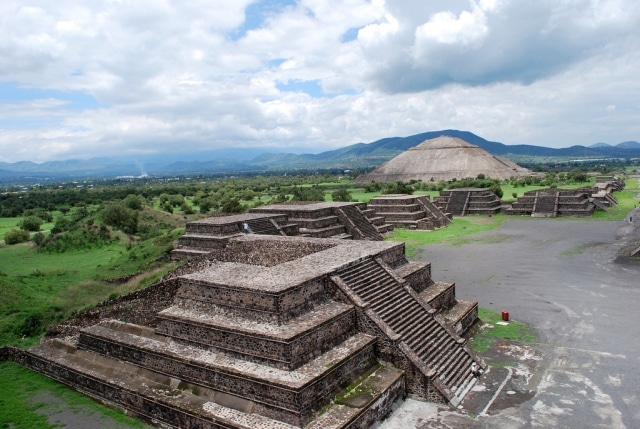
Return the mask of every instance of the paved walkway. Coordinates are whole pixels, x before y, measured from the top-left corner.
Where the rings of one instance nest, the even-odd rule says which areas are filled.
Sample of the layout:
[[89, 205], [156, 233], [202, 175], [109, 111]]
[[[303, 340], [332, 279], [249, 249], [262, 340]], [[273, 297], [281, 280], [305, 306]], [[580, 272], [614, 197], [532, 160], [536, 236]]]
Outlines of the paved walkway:
[[[618, 249], [630, 240], [639, 240], [640, 228], [630, 227], [629, 221], [607, 222], [518, 218], [506, 221], [498, 229], [468, 237], [469, 242], [457, 248], [443, 244], [427, 246], [419, 259], [432, 262], [433, 279], [455, 281], [458, 299], [477, 299], [481, 307], [496, 311], [507, 310], [512, 318], [538, 328], [541, 340], [539, 344], [500, 343], [484, 356], [486, 360], [495, 364], [462, 403], [463, 410], [458, 411], [410, 400], [400, 406], [390, 418], [378, 425], [379, 429], [420, 428], [640, 428], [640, 376], [637, 370], [640, 364], [640, 343], [637, 339], [640, 316], [637, 306], [640, 301], [640, 263], [615, 259]], [[640, 221], [640, 213], [634, 213], [633, 218]]]

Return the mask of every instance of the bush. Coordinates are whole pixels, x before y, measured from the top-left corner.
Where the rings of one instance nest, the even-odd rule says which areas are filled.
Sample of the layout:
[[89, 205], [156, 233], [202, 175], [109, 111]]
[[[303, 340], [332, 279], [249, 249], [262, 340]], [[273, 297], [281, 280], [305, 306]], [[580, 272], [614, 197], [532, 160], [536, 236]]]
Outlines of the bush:
[[99, 227], [94, 227], [90, 229], [84, 228], [76, 228], [63, 234], [53, 235], [46, 238], [41, 245], [39, 251], [50, 253], [62, 253], [75, 250], [98, 248], [111, 242], [111, 238], [108, 229], [103, 224]]
[[35, 314], [29, 314], [17, 328], [17, 332], [19, 336], [24, 337], [34, 337], [40, 335], [44, 331], [44, 327], [42, 321], [42, 316]]
[[137, 230], [138, 220], [138, 212], [128, 208], [121, 204], [115, 203], [107, 204], [102, 210], [101, 215], [105, 224], [119, 229], [128, 234], [135, 234]]
[[6, 244], [11, 245], [20, 243], [28, 241], [30, 239], [30, 235], [28, 231], [24, 230], [13, 230], [5, 233], [4, 238]]
[[45, 235], [41, 232], [37, 232], [32, 238], [32, 240], [35, 244], [39, 246], [40, 245], [44, 242], [45, 238]]
[[333, 201], [338, 202], [348, 202], [353, 201], [352, 195], [344, 188], [335, 191], [331, 194], [332, 198]]
[[412, 195], [414, 191], [413, 187], [400, 181], [394, 182], [388, 182], [385, 187], [382, 191], [382, 194], [405, 194]]
[[29, 231], [39, 231], [41, 226], [44, 221], [39, 217], [31, 215], [26, 217], [21, 221], [19, 225], [22, 230]]
[[54, 226], [51, 231], [52, 234], [57, 234], [66, 231], [70, 229], [72, 225], [72, 223], [70, 219], [64, 216], [58, 216], [55, 221]]
[[129, 194], [123, 201], [123, 205], [128, 208], [134, 210], [142, 210], [144, 205], [144, 202], [142, 198], [138, 196], [133, 194]]
[[489, 188], [491, 192], [493, 192], [498, 198], [502, 198], [503, 196], [503, 192], [499, 184], [495, 183]]

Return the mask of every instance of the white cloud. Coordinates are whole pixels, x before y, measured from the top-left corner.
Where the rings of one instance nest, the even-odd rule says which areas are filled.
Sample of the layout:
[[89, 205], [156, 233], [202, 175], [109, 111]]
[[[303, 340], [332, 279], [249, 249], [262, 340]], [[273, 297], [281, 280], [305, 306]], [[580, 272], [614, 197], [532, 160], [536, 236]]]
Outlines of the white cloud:
[[[461, 0], [418, 2], [399, 0], [299, 0], [268, 9], [262, 22], [241, 33], [248, 1], [189, 1], [83, 2], [79, 0], [34, 1], [6, 0], [0, 3], [0, 88], [8, 93], [0, 95], [0, 161], [38, 160], [134, 153], [197, 151], [226, 146], [257, 146], [319, 151], [391, 136], [403, 136], [436, 129], [459, 128], [508, 144], [523, 143], [557, 146], [640, 139], [637, 71], [640, 64], [640, 16], [638, 2], [619, 0], [579, 0], [524, 2], [520, 0]], [[278, 90], [287, 82], [317, 82], [325, 96]], [[94, 104], [71, 101], [77, 93]], [[345, 33], [358, 34], [343, 43]]]

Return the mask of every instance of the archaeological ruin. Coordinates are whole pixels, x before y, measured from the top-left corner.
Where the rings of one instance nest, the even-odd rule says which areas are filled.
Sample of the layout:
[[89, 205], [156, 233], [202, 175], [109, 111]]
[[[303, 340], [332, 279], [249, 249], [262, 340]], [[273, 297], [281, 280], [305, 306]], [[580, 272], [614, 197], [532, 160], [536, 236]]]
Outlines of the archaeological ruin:
[[353, 183], [368, 184], [373, 181], [383, 183], [398, 181], [408, 182], [412, 180], [420, 180], [424, 182], [450, 181], [456, 179], [475, 178], [480, 175], [502, 180], [530, 175], [531, 171], [516, 164], [508, 159], [493, 155], [486, 151], [459, 138], [446, 136], [441, 136], [434, 139], [427, 140], [418, 145], [407, 150], [369, 173], [358, 176]]
[[[318, 203], [302, 205], [265, 206], [243, 215], [214, 217], [190, 223], [173, 257], [185, 257], [198, 268], [167, 280], [176, 284], [171, 300], [144, 324], [113, 318], [87, 323], [73, 335], [50, 335], [28, 351], [5, 347], [2, 358], [11, 359], [93, 397], [162, 426], [181, 428], [365, 428], [389, 413], [394, 402], [409, 396], [457, 407], [477, 381], [470, 369], [473, 362], [486, 369], [486, 364], [468, 348], [462, 335], [478, 320], [477, 302], [455, 300], [455, 284], [432, 280], [430, 264], [407, 261], [403, 242], [382, 241], [375, 223], [384, 230], [375, 212], [352, 204]], [[250, 234], [243, 234], [242, 224], [250, 224]]]

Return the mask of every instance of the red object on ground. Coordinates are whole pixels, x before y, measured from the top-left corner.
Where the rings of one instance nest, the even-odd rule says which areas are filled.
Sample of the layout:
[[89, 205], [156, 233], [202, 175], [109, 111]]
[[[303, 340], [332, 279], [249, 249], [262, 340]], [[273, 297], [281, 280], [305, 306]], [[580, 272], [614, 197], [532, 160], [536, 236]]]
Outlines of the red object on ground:
[[502, 320], [505, 321], [509, 321], [509, 312], [507, 311], [502, 311]]

